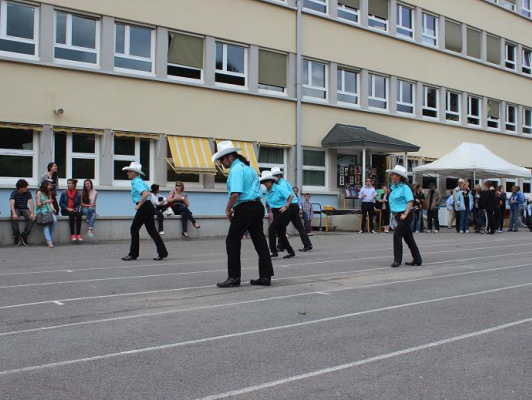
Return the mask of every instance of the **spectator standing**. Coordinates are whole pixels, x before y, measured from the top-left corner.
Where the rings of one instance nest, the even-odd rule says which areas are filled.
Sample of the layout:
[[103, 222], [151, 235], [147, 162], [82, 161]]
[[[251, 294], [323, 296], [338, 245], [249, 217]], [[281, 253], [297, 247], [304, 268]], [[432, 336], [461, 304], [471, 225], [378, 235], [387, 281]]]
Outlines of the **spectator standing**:
[[475, 233], [481, 233], [482, 223], [484, 219], [484, 211], [482, 207], [483, 202], [482, 191], [481, 186], [477, 184], [475, 187], [475, 193], [471, 196], [473, 196], [473, 212], [475, 228]]
[[50, 181], [51, 185], [50, 189], [53, 202], [54, 210], [54, 214], [58, 215], [60, 209], [58, 204], [57, 197], [57, 192], [59, 188], [58, 175], [58, 165], [54, 162], [50, 162], [47, 166], [47, 172], [44, 173], [39, 180], [38, 184], [39, 188], [45, 180]]
[[182, 181], [177, 181], [175, 185], [175, 189], [170, 192], [168, 199], [168, 203], [170, 203], [175, 215], [180, 215], [182, 224], [182, 236], [188, 239], [188, 220], [190, 220], [195, 228], [199, 229], [201, 225], [198, 224], [189, 208], [190, 204], [188, 194], [184, 192], [185, 185]]
[[510, 216], [509, 227], [508, 232], [517, 232], [520, 225], [520, 211], [521, 207], [525, 204], [525, 198], [524, 194], [520, 190], [520, 186], [512, 186], [512, 194], [509, 200], [510, 206]]
[[70, 230], [72, 242], [83, 242], [83, 239], [81, 235], [81, 225], [82, 221], [81, 212], [81, 194], [76, 190], [77, 180], [75, 179], [68, 179], [67, 184], [67, 190], [61, 193], [59, 204], [61, 208], [61, 215], [69, 217]]
[[497, 190], [500, 194], [499, 193], [500, 203], [500, 213], [498, 221], [499, 232], [503, 232], [505, 211], [507, 208], [508, 199], [505, 187], [503, 185], [499, 185], [497, 189]]
[[429, 185], [429, 189], [427, 195], [425, 196], [427, 200], [427, 221], [428, 225], [427, 229], [427, 233], [432, 233], [433, 221], [434, 223], [434, 233], [439, 233], [440, 228], [439, 221], [439, 205], [441, 200], [441, 196], [440, 192], [436, 189], [435, 185], [432, 181]]
[[456, 213], [454, 208], [454, 204], [453, 191], [452, 189], [449, 196], [446, 201], [446, 208], [448, 212], [448, 230], [451, 230], [453, 221], [455, 221], [456, 217]]
[[362, 221], [361, 228], [359, 233], [363, 233], [366, 226], [367, 218], [369, 218], [369, 224], [368, 233], [375, 233], [373, 224], [374, 216], [375, 201], [377, 196], [376, 191], [372, 184], [372, 179], [366, 179], [365, 186], [360, 189], [359, 196], [361, 200]]
[[51, 194], [51, 183], [49, 180], [45, 179], [40, 186], [40, 187], [36, 194], [36, 200], [37, 206], [35, 212], [36, 218], [38, 219], [40, 213], [44, 214], [51, 213], [52, 217], [52, 224], [43, 225], [43, 231], [49, 248], [53, 248], [52, 235], [57, 225], [57, 218], [53, 207], [54, 201]]
[[311, 200], [311, 196], [309, 193], [305, 193], [304, 198], [299, 204], [302, 214], [304, 225], [308, 236], [312, 236], [312, 226], [311, 224], [313, 216], [313, 210]]
[[[11, 193], [10, 200], [10, 204], [12, 227], [14, 238], [14, 244], [17, 246], [23, 245], [24, 246], [28, 246], [28, 237], [31, 232], [35, 217], [35, 209], [33, 199], [31, 193], [28, 189], [28, 182], [23, 179], [19, 179], [16, 184], [16, 190]], [[20, 233], [19, 222], [21, 218], [25, 218], [26, 222], [23, 233]]]
[[496, 201], [494, 215], [495, 220], [496, 232], [501, 233], [503, 232], [503, 227], [502, 223], [504, 222], [503, 213], [504, 215], [505, 208], [503, 208], [504, 201], [503, 194], [505, 195], [504, 188], [501, 184], [495, 191], [495, 195]]
[[488, 180], [484, 184], [484, 189], [482, 193], [483, 203], [483, 207], [485, 211], [486, 217], [486, 233], [490, 234], [494, 234], [497, 229], [497, 222], [495, 218], [495, 210], [497, 205], [496, 202], [495, 189]]
[[389, 233], [390, 223], [390, 213], [389, 198], [390, 192], [387, 185], [382, 185], [382, 193], [378, 196], [376, 205], [377, 203], [381, 211], [381, 221], [383, 229], [383, 234]]
[[415, 233], [421, 233], [424, 227], [423, 220], [423, 211], [426, 207], [425, 194], [424, 196], [422, 185], [418, 184], [414, 184], [414, 202], [413, 207], [414, 219], [412, 223], [412, 230]]
[[461, 178], [458, 181], [458, 185], [453, 191], [453, 201], [455, 213], [456, 223], [456, 231], [459, 232], [461, 227], [460, 216], [459, 210], [462, 205], [459, 199], [463, 198], [462, 197], [461, 195], [463, 185], [465, 182], [465, 180]]
[[460, 229], [460, 233], [464, 233], [469, 234], [469, 226], [471, 217], [471, 213], [473, 206], [473, 195], [469, 189], [469, 185], [466, 181], [462, 188], [462, 198], [463, 200], [460, 209], [460, 221], [461, 225]]
[[164, 196], [160, 195], [160, 186], [156, 184], [152, 184], [150, 188], [151, 190], [150, 196], [150, 200], [154, 207], [154, 211], [157, 218], [158, 224], [158, 231], [160, 235], [164, 235], [164, 218], [163, 211], [166, 210], [166, 200]]
[[94, 225], [96, 217], [96, 204], [98, 193], [94, 188], [93, 183], [90, 179], [84, 180], [84, 186], [81, 195], [81, 209], [82, 215], [86, 215], [88, 225], [87, 232], [87, 236], [91, 238], [93, 237]]

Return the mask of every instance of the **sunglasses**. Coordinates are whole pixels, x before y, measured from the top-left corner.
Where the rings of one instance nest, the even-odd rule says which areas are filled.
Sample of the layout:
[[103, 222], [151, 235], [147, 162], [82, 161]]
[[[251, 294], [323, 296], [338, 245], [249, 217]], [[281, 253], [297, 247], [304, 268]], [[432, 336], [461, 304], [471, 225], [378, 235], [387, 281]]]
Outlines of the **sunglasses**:
[[182, 185], [180, 184], [178, 184], [174, 186], [178, 187], [182, 187]]

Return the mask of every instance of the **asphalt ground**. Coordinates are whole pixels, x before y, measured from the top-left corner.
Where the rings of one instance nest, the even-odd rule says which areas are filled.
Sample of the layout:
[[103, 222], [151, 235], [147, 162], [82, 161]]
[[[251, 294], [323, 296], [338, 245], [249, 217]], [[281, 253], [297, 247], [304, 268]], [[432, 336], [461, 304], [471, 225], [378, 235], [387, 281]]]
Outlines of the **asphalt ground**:
[[[250, 240], [244, 241], [242, 287], [219, 290], [215, 284], [226, 279], [225, 243], [222, 239], [167, 243], [171, 256], [163, 262], [152, 261], [156, 249], [151, 242], [141, 242], [141, 257], [132, 263], [119, 260], [127, 253], [128, 243], [62, 245], [50, 250], [42, 246], [0, 248], [0, 399], [174, 399], [229, 398], [248, 399], [532, 399], [532, 234], [527, 232], [486, 235], [448, 233], [446, 229], [441, 234], [415, 234], [423, 259], [423, 266], [392, 268], [392, 235], [322, 234], [313, 236], [314, 250], [288, 260], [274, 259], [275, 276], [271, 287], [253, 287], [247, 282], [257, 276], [257, 259]], [[290, 238], [295, 248], [302, 247], [299, 238]], [[403, 262], [409, 260], [407, 248]]]

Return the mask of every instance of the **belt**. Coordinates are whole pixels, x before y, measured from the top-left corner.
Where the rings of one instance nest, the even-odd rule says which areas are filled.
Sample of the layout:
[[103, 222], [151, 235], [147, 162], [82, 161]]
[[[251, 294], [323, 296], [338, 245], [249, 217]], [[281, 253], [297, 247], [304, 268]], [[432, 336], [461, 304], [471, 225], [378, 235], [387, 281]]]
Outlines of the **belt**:
[[405, 213], [406, 209], [405, 211], [398, 212], [394, 212], [392, 213], [396, 216], [400, 216]]
[[257, 199], [250, 200], [246, 200], [240, 203], [240, 204], [252, 202], [260, 202], [261, 200], [261, 198], [255, 198]]

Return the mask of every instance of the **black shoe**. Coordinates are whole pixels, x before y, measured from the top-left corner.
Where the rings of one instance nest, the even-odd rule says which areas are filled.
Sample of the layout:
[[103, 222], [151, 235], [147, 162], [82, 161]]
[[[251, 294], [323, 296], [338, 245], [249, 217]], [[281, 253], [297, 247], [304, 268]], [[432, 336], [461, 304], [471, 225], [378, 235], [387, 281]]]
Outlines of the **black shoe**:
[[168, 257], [168, 254], [167, 254], [163, 256], [159, 255], [156, 257], [152, 259], [155, 261], [159, 261], [163, 260], [163, 259]]
[[275, 253], [271, 253], [270, 256], [272, 258], [277, 258], [279, 256], [277, 252]]
[[422, 264], [422, 262], [410, 261], [412, 262], [406, 262], [405, 265], [410, 266], [421, 266]]
[[271, 284], [271, 278], [264, 277], [260, 277], [259, 279], [254, 280], [250, 280], [250, 284], [253, 285], [266, 286], [270, 286]]
[[138, 259], [136, 258], [138, 257], [133, 257], [129, 255], [126, 256], [121, 258], [121, 259], [125, 261], [130, 261]]
[[277, 250], [280, 252], [284, 252], [285, 250], [284, 248], [279, 245], [277, 245]]
[[21, 244], [24, 246], [28, 246], [28, 240], [27, 236], [21, 236], [20, 239]]
[[282, 258], [286, 259], [290, 258], [295, 257], [295, 253], [296, 252], [292, 251], [290, 252], [285, 256]]
[[240, 286], [240, 278], [229, 278], [225, 281], [220, 283], [217, 283], [217, 286], [221, 288], [227, 288], [231, 287]]
[[21, 241], [21, 237], [19, 236], [15, 236], [14, 239], [14, 245], [16, 246], [20, 246], [22, 244]]
[[305, 247], [301, 249], [298, 250], [301, 252], [305, 252], [310, 251], [314, 248], [311, 246], [309, 247]]
[[401, 263], [395, 262], [390, 266], [393, 268], [400, 267]]

